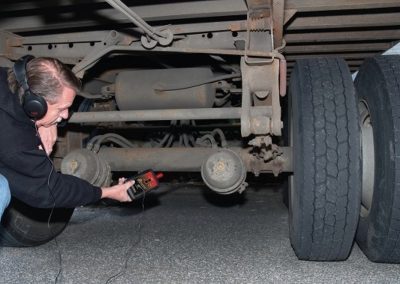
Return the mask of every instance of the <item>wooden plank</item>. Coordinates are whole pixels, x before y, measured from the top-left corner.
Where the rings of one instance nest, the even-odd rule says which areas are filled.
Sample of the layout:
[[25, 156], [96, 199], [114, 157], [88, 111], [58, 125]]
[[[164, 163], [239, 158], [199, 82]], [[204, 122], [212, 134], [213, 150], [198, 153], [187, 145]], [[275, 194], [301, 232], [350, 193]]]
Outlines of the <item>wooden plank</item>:
[[310, 17], [312, 16], [304, 17], [299, 17], [294, 19], [292, 23], [288, 26], [287, 30], [297, 30], [320, 29], [347, 28], [357, 28], [372, 27], [389, 26], [393, 26], [400, 25], [400, 13], [383, 13], [379, 14], [373, 14], [351, 15], [342, 15], [328, 16]]
[[342, 54], [338, 53], [324, 54], [310, 54], [292, 55], [290, 54], [286, 56], [286, 60], [295, 60], [308, 58], [325, 57], [340, 57], [346, 59], [361, 59], [375, 56], [376, 55], [380, 54], [380, 52], [372, 52], [368, 53], [346, 53]]
[[[49, 17], [41, 16], [43, 10], [37, 9], [37, 5], [32, 3], [27, 3], [33, 10], [28, 12], [23, 9], [24, 5], [15, 4], [22, 12], [18, 12], [18, 17], [14, 16], [12, 11], [20, 11], [8, 8], [15, 6], [11, 4], [0, 4], [1, 17], [0, 22], [0, 28], [8, 31], [15, 32], [37, 31], [94, 26], [107, 23], [116, 23], [121, 24], [130, 22], [122, 13], [112, 8], [98, 9], [98, 5], [94, 7], [81, 5], [73, 5], [75, 1], [69, 0], [62, 1], [64, 5], [52, 5], [57, 3], [57, 1], [44, 1], [54, 8], [51, 19]], [[198, 1], [175, 3], [171, 3], [137, 6], [131, 6], [129, 7], [146, 21], [164, 21], [182, 19], [207, 18], [229, 16], [245, 16], [247, 12], [247, 8], [245, 2], [241, 0], [215, 0], [213, 1]], [[77, 17], [74, 9], [78, 10], [80, 14], [88, 16], [87, 18]], [[70, 9], [61, 9], [65, 5], [70, 5]], [[103, 6], [105, 1], [99, 0], [95, 2], [103, 2]], [[5, 12], [5, 9], [9, 9], [11, 12]], [[84, 3], [89, 1], [82, 1]]]
[[284, 53], [288, 54], [289, 53], [301, 53], [305, 54], [316, 53], [327, 53], [348, 52], [352, 52], [375, 51], [381, 51], [386, 50], [393, 46], [393, 44], [387, 43], [372, 43], [362, 44], [356, 43], [358, 44], [342, 44], [320, 45], [309, 45], [287, 46], [284, 49]]
[[284, 37], [287, 43], [299, 43], [312, 42], [316, 43], [323, 42], [346, 41], [352, 41], [375, 40], [393, 40], [400, 39], [400, 30], [396, 29], [396, 30], [358, 31], [354, 31], [338, 32], [334, 31], [330, 32], [314, 32], [290, 34], [286, 34]]
[[328, 11], [337, 10], [362, 9], [390, 8], [391, 7], [400, 7], [400, 1], [396, 0], [286, 0], [285, 5], [287, 9], [296, 9], [300, 12]]
[[[358, 66], [363, 63], [364, 60], [346, 60], [346, 63], [350, 66]], [[296, 62], [297, 61], [287, 61], [287, 67], [289, 68], [294, 66]]]
[[[351, 73], [356, 72], [354, 71], [358, 71], [358, 70], [361, 65], [362, 64], [355, 66], [348, 66]], [[287, 72], [290, 73], [292, 70], [293, 72], [294, 66], [292, 66], [287, 68]]]
[[[47, 9], [51, 8], [55, 9], [53, 16], [64, 21], [72, 16], [71, 11], [72, 7], [76, 7], [81, 13], [85, 9], [91, 8], [91, 12], [98, 10], [98, 14], [107, 19], [119, 22], [128, 22], [120, 13], [105, 5], [104, 0], [82, 0], [78, 1], [68, 0], [57, 1], [51, 0], [42, 0], [39, 5], [33, 2], [8, 1], [0, 5], [0, 9], [3, 13], [2, 18], [1, 25], [3, 29], [8, 29], [12, 31], [25, 30], [28, 26], [32, 30], [36, 30], [45, 27], [49, 29], [56, 28], [87, 26], [95, 25], [96, 23], [92, 18], [87, 21], [77, 21], [73, 18], [63, 24], [60, 22], [46, 22], [38, 16], [42, 11], [38, 7]], [[139, 6], [129, 5], [132, 9], [146, 20], [151, 21], [197, 18], [207, 17], [222, 15], [245, 15], [247, 11], [245, 1], [241, 0], [215, 0], [211, 1], [187, 1], [176, 3], [166, 3], [150, 5], [143, 5]], [[295, 11], [303, 12], [362, 9], [400, 7], [400, 0], [285, 0], [285, 21], [289, 20]], [[14, 12], [18, 12], [18, 18], [7, 18]], [[25, 13], [29, 10], [29, 15]]]

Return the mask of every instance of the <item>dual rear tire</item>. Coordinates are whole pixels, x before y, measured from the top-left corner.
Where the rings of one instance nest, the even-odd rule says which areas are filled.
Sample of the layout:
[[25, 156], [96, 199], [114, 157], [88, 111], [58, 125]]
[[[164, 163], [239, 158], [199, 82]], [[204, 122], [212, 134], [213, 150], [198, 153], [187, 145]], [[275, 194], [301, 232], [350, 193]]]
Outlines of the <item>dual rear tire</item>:
[[291, 141], [294, 153], [294, 175], [290, 178], [289, 209], [290, 239], [295, 252], [299, 259], [330, 261], [347, 259], [355, 239], [368, 258], [373, 261], [400, 263], [400, 56], [380, 56], [366, 60], [360, 69], [354, 85], [349, 71], [344, 61], [339, 59], [322, 59], [302, 60], [297, 63], [291, 75], [290, 91], [292, 114]]

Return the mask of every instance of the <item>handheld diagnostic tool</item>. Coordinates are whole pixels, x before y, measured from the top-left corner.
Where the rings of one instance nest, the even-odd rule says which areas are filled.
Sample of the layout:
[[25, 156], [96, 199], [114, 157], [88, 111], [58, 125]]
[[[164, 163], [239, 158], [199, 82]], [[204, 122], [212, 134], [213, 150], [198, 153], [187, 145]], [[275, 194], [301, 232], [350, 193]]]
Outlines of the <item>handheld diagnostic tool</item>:
[[156, 189], [159, 185], [159, 179], [163, 177], [163, 173], [159, 173], [155, 174], [152, 170], [148, 169], [138, 174], [130, 179], [135, 181], [134, 185], [128, 189], [128, 194], [132, 200], [138, 199], [142, 197], [143, 195], [151, 190]]

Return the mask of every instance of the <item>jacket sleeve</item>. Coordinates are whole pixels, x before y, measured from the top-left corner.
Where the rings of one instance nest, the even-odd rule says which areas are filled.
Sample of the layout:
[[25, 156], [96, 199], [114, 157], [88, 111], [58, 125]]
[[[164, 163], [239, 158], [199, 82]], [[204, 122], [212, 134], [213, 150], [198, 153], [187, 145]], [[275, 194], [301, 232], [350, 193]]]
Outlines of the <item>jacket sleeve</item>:
[[13, 153], [1, 158], [2, 162], [7, 170], [4, 174], [7, 177], [12, 195], [31, 206], [41, 208], [62, 207], [71, 208], [95, 202], [101, 199], [101, 189], [92, 185], [84, 180], [80, 179], [76, 177], [59, 173], [54, 169], [53, 165], [43, 150], [31, 150]]

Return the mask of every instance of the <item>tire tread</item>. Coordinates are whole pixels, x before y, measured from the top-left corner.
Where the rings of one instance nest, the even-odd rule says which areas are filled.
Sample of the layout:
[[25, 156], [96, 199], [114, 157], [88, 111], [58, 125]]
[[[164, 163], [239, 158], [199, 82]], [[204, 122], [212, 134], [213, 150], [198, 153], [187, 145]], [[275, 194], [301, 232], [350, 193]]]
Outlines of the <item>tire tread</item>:
[[[303, 221], [303, 227], [301, 239], [306, 243], [298, 253], [302, 259], [315, 260], [341, 260], [347, 258], [352, 245], [357, 224], [359, 207], [355, 201], [359, 196], [360, 176], [358, 148], [353, 146], [357, 141], [358, 122], [355, 113], [357, 107], [352, 82], [344, 78], [350, 78], [348, 69], [343, 60], [337, 59], [316, 59], [312, 60], [301, 60], [298, 67], [298, 71], [304, 86], [301, 92], [299, 111], [304, 129], [302, 140], [304, 163], [298, 166], [303, 167], [303, 175], [301, 197], [305, 202], [303, 208], [304, 212], [301, 218], [308, 221]], [[309, 249], [308, 255], [305, 247]]]

